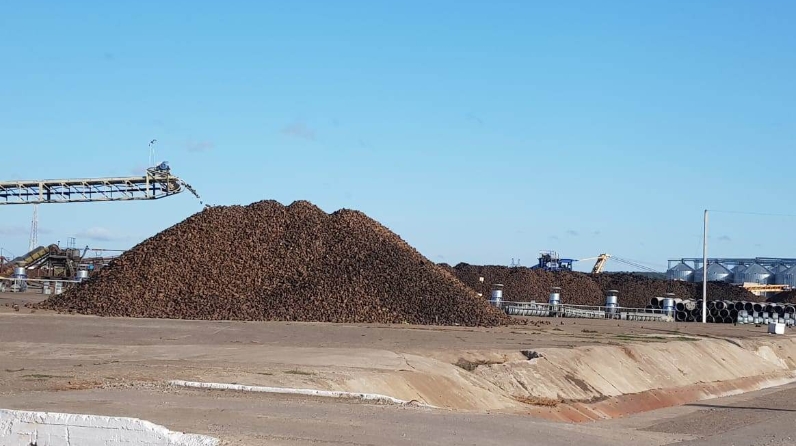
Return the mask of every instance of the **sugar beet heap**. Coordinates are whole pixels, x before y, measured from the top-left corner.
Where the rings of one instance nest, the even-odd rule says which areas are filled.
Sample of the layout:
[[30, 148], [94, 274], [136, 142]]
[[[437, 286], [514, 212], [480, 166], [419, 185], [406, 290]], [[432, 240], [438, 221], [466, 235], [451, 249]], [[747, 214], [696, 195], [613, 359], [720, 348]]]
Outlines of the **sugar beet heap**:
[[358, 211], [341, 210], [329, 215], [307, 201], [297, 201], [286, 207], [275, 201], [262, 201], [246, 206], [218, 207], [207, 209], [156, 235], [123, 254], [89, 280], [42, 303], [41, 307], [95, 315], [186, 319], [269, 320], [304, 321], [483, 325], [488, 326], [507, 323], [510, 319], [444, 269], [425, 258], [390, 230]]

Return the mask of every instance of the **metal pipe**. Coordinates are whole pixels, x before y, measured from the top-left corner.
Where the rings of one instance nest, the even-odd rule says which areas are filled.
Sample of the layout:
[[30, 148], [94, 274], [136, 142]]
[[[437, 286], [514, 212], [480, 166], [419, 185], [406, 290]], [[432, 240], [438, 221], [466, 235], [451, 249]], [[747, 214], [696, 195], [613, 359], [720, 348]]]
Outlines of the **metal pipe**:
[[683, 312], [686, 310], [684, 302], [680, 301], [678, 302], [676, 302], [675, 307], [677, 312]]
[[753, 311], [754, 311], [754, 303], [750, 302], [745, 302], [744, 305], [744, 310], [750, 313]]
[[730, 315], [730, 311], [726, 309], [722, 309], [719, 313], [720, 317], [725, 318], [729, 317]]
[[744, 310], [746, 305], [746, 302], [742, 301], [736, 301], [734, 305], [734, 309], [738, 311]]
[[687, 315], [686, 313], [681, 311], [677, 311], [676, 314], [676, 321], [681, 322], [685, 321], [687, 317]]
[[711, 301], [707, 302], [707, 308], [710, 310], [714, 310], [716, 307], [716, 302], [714, 301]]
[[658, 307], [660, 303], [659, 300], [662, 300], [657, 297], [652, 297], [650, 300], [650, 305], [655, 308], [656, 307]]
[[733, 320], [737, 320], [739, 313], [739, 311], [734, 309], [729, 311], [731, 312], [730, 313], [729, 317]]
[[723, 323], [728, 324], [732, 323], [733, 321], [734, 320], [730, 317], [727, 317], [723, 318]]
[[760, 313], [763, 311], [764, 307], [762, 304], [758, 303], [753, 303], [753, 311], [759, 313]]
[[715, 301], [715, 309], [720, 310], [724, 310], [726, 307], [726, 305], [724, 301]]
[[772, 313], [774, 312], [773, 305], [769, 304], [766, 304], [764, 308], [764, 312], [768, 313]]
[[707, 322], [712, 323], [716, 322], [715, 321], [714, 317], [713, 316], [709, 316], [706, 318]]

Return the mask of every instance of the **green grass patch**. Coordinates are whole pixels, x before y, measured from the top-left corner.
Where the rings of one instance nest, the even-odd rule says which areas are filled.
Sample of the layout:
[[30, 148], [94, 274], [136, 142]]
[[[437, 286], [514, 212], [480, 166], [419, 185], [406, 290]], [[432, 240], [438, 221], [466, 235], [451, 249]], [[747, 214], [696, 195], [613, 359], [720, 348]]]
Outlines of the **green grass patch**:
[[23, 375], [22, 378], [42, 379], [63, 378], [73, 378], [70, 376], [60, 376], [56, 375], [38, 374], [30, 374], [26, 375]]
[[305, 376], [312, 376], [316, 373], [303, 371], [296, 369], [292, 369], [294, 370], [290, 370], [283, 372], [286, 374], [296, 375]]

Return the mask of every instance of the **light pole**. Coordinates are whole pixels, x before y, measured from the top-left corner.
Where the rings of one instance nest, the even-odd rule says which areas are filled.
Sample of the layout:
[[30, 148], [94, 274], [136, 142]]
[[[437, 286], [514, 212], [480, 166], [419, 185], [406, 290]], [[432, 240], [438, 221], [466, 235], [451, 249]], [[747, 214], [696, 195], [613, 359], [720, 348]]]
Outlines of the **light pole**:
[[707, 257], [708, 223], [708, 212], [707, 208], [704, 212], [703, 231], [703, 270], [702, 311], [702, 323], [707, 323], [707, 273], [708, 275], [707, 266]]

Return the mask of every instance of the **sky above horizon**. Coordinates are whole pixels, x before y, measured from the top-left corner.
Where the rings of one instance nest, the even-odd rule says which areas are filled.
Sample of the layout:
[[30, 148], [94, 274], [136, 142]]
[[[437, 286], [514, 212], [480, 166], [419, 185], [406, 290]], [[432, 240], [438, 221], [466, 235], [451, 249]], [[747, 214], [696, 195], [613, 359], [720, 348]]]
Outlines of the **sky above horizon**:
[[[792, 79], [796, 68], [796, 3], [787, 1], [490, 1], [298, 1], [34, 2], [6, 4], [0, 18], [0, 137], [3, 147], [0, 180], [124, 176], [142, 173], [148, 161], [148, 142], [154, 138], [157, 157], [198, 190], [206, 204], [245, 204], [265, 199], [310, 201], [329, 213], [340, 208], [356, 208], [383, 223], [434, 262], [485, 264], [535, 263], [539, 250], [554, 250], [575, 260], [608, 253], [664, 270], [668, 259], [701, 256], [702, 216], [704, 208], [767, 214], [792, 214], [796, 87]], [[200, 202], [187, 193], [157, 201], [39, 206], [40, 245], [75, 238], [77, 246], [124, 250], [201, 210]], [[796, 256], [793, 216], [712, 213], [710, 257]], [[32, 206], [1, 206], [0, 248], [19, 256], [27, 250]], [[626, 266], [609, 262], [608, 270], [623, 270]], [[590, 269], [594, 261], [583, 261], [576, 268]]]

